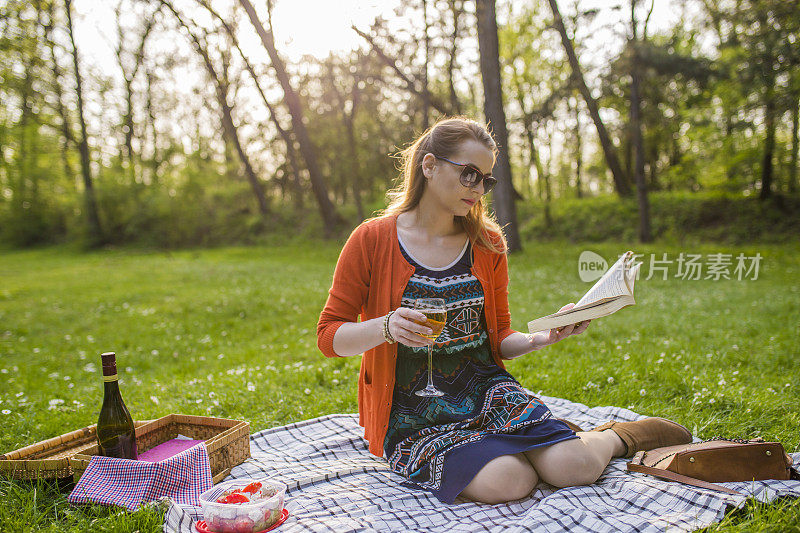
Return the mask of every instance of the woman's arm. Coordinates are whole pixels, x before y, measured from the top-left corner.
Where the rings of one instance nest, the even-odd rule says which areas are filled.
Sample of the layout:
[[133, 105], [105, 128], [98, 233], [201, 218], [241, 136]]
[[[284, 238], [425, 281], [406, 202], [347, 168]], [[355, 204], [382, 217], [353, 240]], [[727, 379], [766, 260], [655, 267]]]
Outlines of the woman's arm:
[[[383, 324], [385, 317], [379, 317], [362, 322], [348, 322], [340, 325], [335, 333], [333, 341], [333, 351], [340, 356], [349, 356], [358, 355], [385, 342], [383, 334]], [[392, 338], [396, 341], [409, 346], [418, 347], [425, 346], [434, 342], [416, 333], [431, 333], [431, 329], [414, 321], [426, 321], [424, 313], [407, 308], [400, 307], [393, 312], [389, 320], [389, 331]]]
[[[558, 342], [571, 335], [576, 335], [584, 332], [588, 327], [590, 320], [579, 323], [566, 326], [562, 328], [551, 329], [547, 332], [538, 332], [534, 334], [527, 334], [515, 332], [506, 337], [501, 343], [500, 351], [502, 359], [512, 359]], [[574, 302], [561, 307], [560, 311], [574, 307]]]

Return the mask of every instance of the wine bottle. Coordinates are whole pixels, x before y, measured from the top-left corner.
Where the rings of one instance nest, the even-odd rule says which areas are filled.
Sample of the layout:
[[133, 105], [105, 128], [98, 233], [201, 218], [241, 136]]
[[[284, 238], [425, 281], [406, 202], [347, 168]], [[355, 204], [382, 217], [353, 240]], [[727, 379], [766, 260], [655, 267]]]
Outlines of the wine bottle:
[[97, 424], [98, 454], [103, 456], [123, 458], [136, 460], [138, 457], [134, 426], [132, 418], [120, 394], [119, 387], [115, 353], [111, 351], [101, 354], [104, 388], [104, 397]]

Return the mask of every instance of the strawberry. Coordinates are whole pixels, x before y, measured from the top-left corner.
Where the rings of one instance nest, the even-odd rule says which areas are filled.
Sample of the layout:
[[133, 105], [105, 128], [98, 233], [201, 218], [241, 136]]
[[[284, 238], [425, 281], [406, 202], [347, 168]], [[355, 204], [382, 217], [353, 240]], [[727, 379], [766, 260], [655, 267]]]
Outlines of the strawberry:
[[253, 482], [249, 484], [240, 492], [244, 493], [248, 493], [252, 494], [256, 493], [261, 487], [263, 485], [259, 482]]

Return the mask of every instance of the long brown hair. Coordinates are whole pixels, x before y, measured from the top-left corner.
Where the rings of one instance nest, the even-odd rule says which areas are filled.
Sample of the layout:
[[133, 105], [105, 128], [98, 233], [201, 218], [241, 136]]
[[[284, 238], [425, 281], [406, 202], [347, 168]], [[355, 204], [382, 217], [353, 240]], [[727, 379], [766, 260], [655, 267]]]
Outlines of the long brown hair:
[[[380, 215], [385, 216], [397, 215], [412, 210], [419, 204], [427, 184], [422, 168], [422, 161], [425, 155], [429, 153], [444, 157], [453, 157], [463, 142], [467, 140], [479, 141], [496, 155], [497, 145], [484, 125], [465, 117], [453, 117], [440, 120], [423, 133], [419, 138], [399, 153], [401, 176], [401, 184], [387, 193], [390, 203]], [[505, 238], [497, 220], [488, 212], [483, 195], [465, 216], [456, 216], [455, 220], [467, 234], [471, 242], [496, 253], [505, 253], [507, 249]]]

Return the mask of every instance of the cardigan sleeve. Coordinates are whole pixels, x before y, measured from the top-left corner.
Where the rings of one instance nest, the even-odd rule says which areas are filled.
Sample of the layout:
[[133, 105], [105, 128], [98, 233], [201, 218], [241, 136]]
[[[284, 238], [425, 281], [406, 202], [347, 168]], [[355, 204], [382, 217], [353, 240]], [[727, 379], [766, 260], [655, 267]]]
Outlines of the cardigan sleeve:
[[508, 286], [509, 282], [507, 257], [506, 254], [496, 254], [494, 268], [494, 298], [497, 321], [498, 344], [514, 332], [511, 328], [511, 320], [508, 301]]
[[321, 352], [328, 357], [338, 357], [333, 348], [333, 340], [336, 332], [342, 324], [356, 321], [367, 299], [369, 288], [371, 272], [371, 255], [368, 240], [368, 229], [363, 223], [353, 231], [342, 249], [334, 272], [332, 285], [325, 305], [320, 315], [317, 326], [318, 346]]

